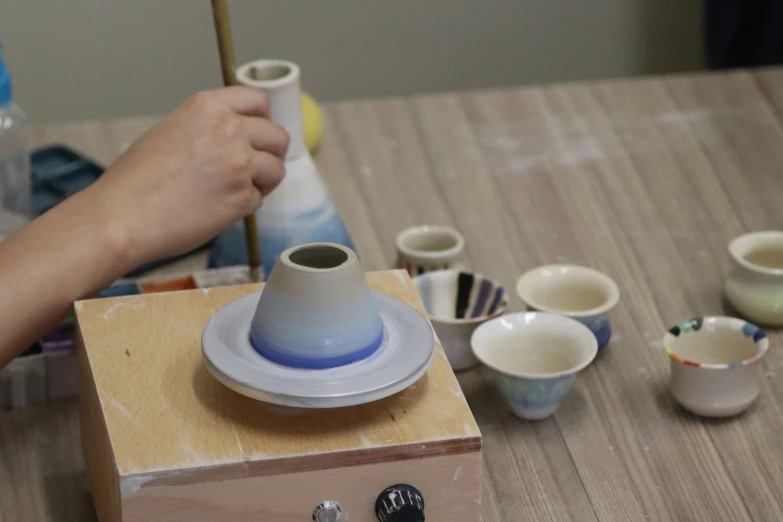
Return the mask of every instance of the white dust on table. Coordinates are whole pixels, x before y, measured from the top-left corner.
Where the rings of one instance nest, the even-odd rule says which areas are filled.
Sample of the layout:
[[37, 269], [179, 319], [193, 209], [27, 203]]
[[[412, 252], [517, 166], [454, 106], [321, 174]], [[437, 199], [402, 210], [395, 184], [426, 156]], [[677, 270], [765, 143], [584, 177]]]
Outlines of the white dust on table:
[[740, 127], [745, 123], [777, 125], [774, 114], [766, 103], [757, 103], [729, 108], [707, 107], [695, 110], [683, 110], [641, 114], [613, 114], [610, 118], [605, 114], [574, 114], [466, 124], [455, 129], [455, 134], [472, 134], [477, 138], [490, 172], [497, 177], [549, 173], [560, 168], [589, 165], [596, 162], [692, 149], [696, 147], [708, 148], [725, 146], [731, 138], [719, 130], [727, 126]]
[[142, 297], [138, 297], [130, 299], [125, 299], [121, 302], [115, 304], [108, 308], [103, 315], [103, 319], [109, 319], [112, 315], [121, 310], [134, 310], [138, 309], [145, 308], [147, 304], [145, 299]]
[[121, 417], [135, 426], [139, 430], [154, 439], [156, 439], [157, 435], [153, 433], [150, 429], [144, 426], [130, 410], [110, 393], [99, 387], [99, 397], [102, 408], [106, 408], [108, 406], [115, 411], [120, 414]]
[[239, 437], [234, 424], [233, 421], [229, 421], [230, 423], [231, 429], [237, 444], [242, 460], [247, 460], [247, 458]]

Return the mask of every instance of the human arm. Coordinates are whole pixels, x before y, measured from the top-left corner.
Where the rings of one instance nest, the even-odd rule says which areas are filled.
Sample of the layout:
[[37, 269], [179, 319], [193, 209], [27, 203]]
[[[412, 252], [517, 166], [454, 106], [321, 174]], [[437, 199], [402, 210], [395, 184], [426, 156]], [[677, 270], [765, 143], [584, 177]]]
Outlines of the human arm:
[[197, 94], [162, 120], [116, 161], [96, 183], [57, 206], [0, 244], [0, 368], [66, 316], [74, 301], [93, 295], [118, 278], [149, 261], [186, 252], [206, 242], [246, 214], [252, 213], [260, 204], [263, 197], [279, 183], [284, 174], [283, 161], [288, 144], [288, 134], [267, 119], [269, 102], [262, 92], [242, 87], [233, 87]]

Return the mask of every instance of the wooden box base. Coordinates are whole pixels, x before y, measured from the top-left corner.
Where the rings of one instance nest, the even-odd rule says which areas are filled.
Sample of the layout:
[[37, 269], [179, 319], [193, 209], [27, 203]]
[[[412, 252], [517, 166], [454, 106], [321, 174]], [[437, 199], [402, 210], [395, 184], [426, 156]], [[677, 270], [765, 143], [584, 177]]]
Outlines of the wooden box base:
[[[285, 522], [311, 520], [312, 510], [325, 499], [341, 503], [344, 521], [372, 521], [375, 498], [388, 486], [403, 482], [417, 487], [425, 498], [427, 520], [480, 520], [481, 435], [438, 342], [434, 361], [425, 377], [403, 392], [375, 403], [332, 410], [300, 410], [267, 405], [236, 394], [208, 375], [201, 358], [200, 335], [208, 319], [223, 305], [260, 288], [259, 284], [82, 301], [75, 305], [80, 334], [79, 365], [83, 449], [100, 522], [215, 520]], [[407, 273], [401, 270], [367, 274], [371, 288], [407, 301], [424, 314]]]

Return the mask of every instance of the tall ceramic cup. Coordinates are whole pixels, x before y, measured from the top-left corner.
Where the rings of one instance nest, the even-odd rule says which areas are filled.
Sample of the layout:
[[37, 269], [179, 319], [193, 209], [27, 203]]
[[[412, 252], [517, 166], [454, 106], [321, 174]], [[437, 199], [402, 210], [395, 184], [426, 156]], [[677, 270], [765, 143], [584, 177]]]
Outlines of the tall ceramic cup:
[[459, 269], [463, 267], [462, 259], [464, 255], [465, 243], [463, 236], [454, 228], [446, 226], [434, 226], [427, 225], [408, 228], [399, 233], [396, 240], [397, 254], [397, 268], [407, 270], [409, 274], [413, 276], [436, 270]]
[[758, 324], [772, 326], [783, 326], [783, 231], [764, 231], [747, 234], [734, 239], [729, 245], [732, 267], [725, 284], [726, 297], [740, 314]]

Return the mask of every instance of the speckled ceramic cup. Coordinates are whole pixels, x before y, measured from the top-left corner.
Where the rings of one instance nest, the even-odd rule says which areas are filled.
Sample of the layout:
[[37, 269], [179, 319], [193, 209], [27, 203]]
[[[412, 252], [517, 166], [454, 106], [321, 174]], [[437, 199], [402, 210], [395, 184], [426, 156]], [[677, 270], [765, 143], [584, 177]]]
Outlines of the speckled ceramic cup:
[[588, 328], [576, 320], [553, 314], [533, 312], [502, 315], [479, 326], [473, 334], [471, 344], [475, 355], [483, 364], [492, 369], [499, 388], [515, 415], [523, 419], [538, 420], [548, 417], [556, 411], [571, 389], [575, 375], [591, 363], [597, 354], [598, 348], [596, 338]]

